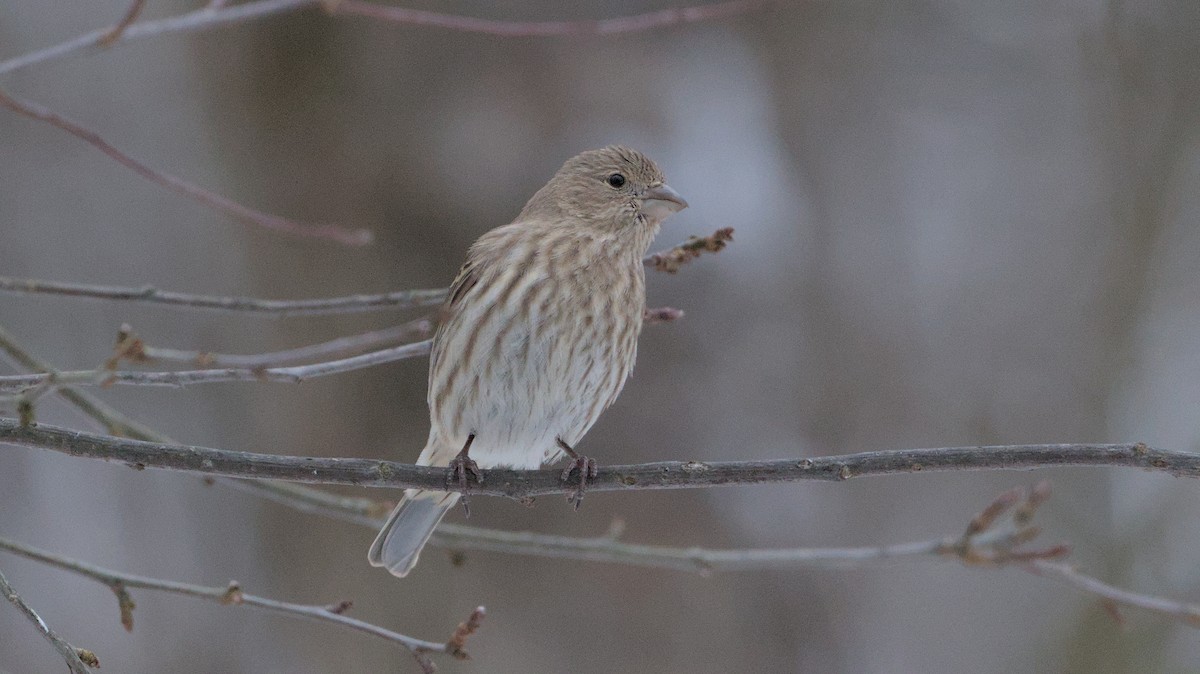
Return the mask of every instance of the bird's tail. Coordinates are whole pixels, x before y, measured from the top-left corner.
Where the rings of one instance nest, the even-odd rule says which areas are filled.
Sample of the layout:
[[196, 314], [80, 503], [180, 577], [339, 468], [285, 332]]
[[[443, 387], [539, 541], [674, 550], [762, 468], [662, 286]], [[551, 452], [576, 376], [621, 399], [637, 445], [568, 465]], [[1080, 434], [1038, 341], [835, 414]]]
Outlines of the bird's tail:
[[460, 495], [456, 493], [410, 489], [406, 491], [405, 496], [389, 515], [386, 523], [374, 541], [369, 551], [368, 558], [372, 566], [387, 568], [389, 572], [398, 577], [405, 577], [417, 563], [420, 552], [443, 517], [457, 502]]

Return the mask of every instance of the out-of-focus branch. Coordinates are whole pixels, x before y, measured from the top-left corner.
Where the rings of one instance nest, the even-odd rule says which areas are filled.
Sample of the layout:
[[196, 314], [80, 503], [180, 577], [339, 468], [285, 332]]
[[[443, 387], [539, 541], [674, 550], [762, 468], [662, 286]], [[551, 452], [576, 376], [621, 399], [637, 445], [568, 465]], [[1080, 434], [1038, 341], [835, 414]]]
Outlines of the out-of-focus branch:
[[[159, 20], [137, 22], [127, 27], [112, 44], [123, 43], [165, 34], [189, 32], [240, 22], [316, 5], [320, 0], [258, 0], [216, 10], [207, 7], [184, 14]], [[97, 52], [109, 45], [102, 46], [102, 41], [111, 32], [112, 28], [101, 28], [56, 45], [0, 62], [0, 75], [8, 73], [37, 64], [52, 61], [71, 55]]]
[[17, 98], [0, 91], [0, 105], [27, 117], [50, 124], [88, 143], [106, 155], [148, 180], [241, 221], [292, 236], [328, 240], [351, 246], [362, 246], [373, 242], [373, 233], [364, 229], [350, 229], [334, 224], [316, 224], [304, 223], [255, 210], [179, 178], [154, 169], [112, 145], [97, 133], [34, 102]]
[[[38, 549], [28, 545], [0, 537], [0, 549], [33, 560], [92, 579], [108, 587], [117, 597], [121, 623], [128, 630], [132, 630], [134, 602], [129, 593], [129, 589], [147, 589], [194, 597], [226, 605], [245, 606], [292, 617], [298, 617], [331, 624], [372, 635], [403, 647], [416, 656], [428, 672], [431, 664], [425, 654], [434, 653], [448, 654], [458, 658], [467, 658], [458, 629], [447, 642], [441, 643], [417, 639], [344, 615], [352, 603], [344, 601], [325, 606], [305, 605], [275, 600], [246, 593], [237, 582], [231, 582], [227, 587], [209, 587], [158, 579], [115, 571]], [[482, 607], [476, 610], [480, 615], [475, 624], [482, 618]]]
[[1195, 628], [1200, 626], [1200, 605], [1186, 603], [1171, 599], [1137, 593], [1110, 585], [1098, 579], [1080, 573], [1072, 564], [1041, 559], [1028, 561], [1024, 568], [1033, 574], [1057, 580], [1084, 592], [1098, 596], [1104, 601], [1150, 611], [1173, 618]]
[[746, 13], [770, 4], [764, 0], [735, 0], [710, 4], [675, 8], [610, 19], [567, 21], [518, 21], [486, 19], [370, 3], [362, 0], [325, 0], [324, 4], [333, 15], [355, 15], [388, 22], [505, 37], [547, 37], [589, 35], [613, 35], [639, 32], [689, 23], [718, 20]]
[[414, 339], [428, 339], [433, 329], [433, 323], [428, 319], [420, 319], [397, 326], [338, 338], [325, 342], [278, 351], [255, 354], [225, 354], [205, 351], [183, 350], [148, 345], [127, 326], [123, 326], [118, 336], [112, 363], [114, 368], [119, 362], [152, 363], [162, 361], [192, 364], [201, 367], [261, 369], [279, 367], [326, 358], [336, 358], [357, 355], [370, 350], [391, 347], [410, 342]]
[[745, 13], [770, 4], [765, 0], [742, 0], [670, 9], [619, 18], [588, 21], [554, 21], [532, 22], [491, 20], [373, 5], [358, 1], [314, 0], [259, 0], [232, 6], [215, 1], [196, 11], [164, 19], [133, 23], [106, 42], [115, 29], [109, 28], [95, 30], [60, 44], [0, 62], [0, 75], [72, 55], [97, 51], [112, 45], [165, 34], [196, 31], [324, 4], [333, 14], [364, 16], [387, 22], [446, 28], [460, 31], [479, 32], [506, 37], [569, 36], [586, 34], [609, 35], [644, 31], [692, 22], [715, 20]]
[[32, 607], [27, 604], [11, 585], [4, 575], [0, 572], [0, 593], [33, 623], [43, 637], [49, 641], [65, 660], [72, 674], [91, 674], [87, 666], [98, 667], [99, 663], [94, 653], [85, 649], [77, 649], [60, 637], [55, 631], [51, 629]]
[[0, 376], [0, 392], [19, 393], [35, 387], [70, 385], [85, 386], [129, 385], [179, 387], [192, 385], [225, 382], [246, 382], [255, 381], [285, 383], [299, 383], [306, 380], [370, 367], [405, 359], [428, 355], [431, 343], [429, 339], [341, 359], [304, 365], [281, 367], [234, 367], [156, 372], [93, 370], [65, 371], [31, 375], [12, 375]]
[[263, 299], [246, 297], [201, 295], [160, 290], [152, 286], [128, 287], [69, 283], [0, 277], [0, 292], [23, 294], [42, 294], [165, 305], [185, 308], [246, 313], [256, 315], [285, 317], [361, 313], [383, 310], [434, 306], [442, 303], [446, 296], [446, 289], [409, 290], [375, 294], [362, 294], [329, 298], [290, 300]]
[[[877, 451], [826, 457], [762, 461], [684, 462], [675, 461], [627, 465], [602, 466], [588, 485], [588, 491], [656, 490], [807, 481], [845, 481], [852, 478], [903, 473], [1025, 469], [1056, 466], [1101, 466], [1159, 471], [1181, 477], [1200, 477], [1200, 454], [1157, 449], [1140, 444], [1073, 444], [960, 447]], [[136, 467], [185, 471], [217, 476], [279, 480], [303, 483], [445, 490], [451, 482], [449, 469], [380, 460], [287, 456], [138, 441], [76, 431], [47, 425], [23, 426], [16, 419], [0, 419], [0, 442], [33, 448], [47, 449], [81, 457], [122, 462]], [[560, 470], [526, 470], [488, 469], [482, 485], [471, 478], [471, 494], [501, 496], [523, 500], [539, 495], [575, 493], [577, 486], [563, 481]]]
[[733, 240], [734, 228], [723, 228], [706, 237], [692, 236], [686, 241], [670, 249], [650, 254], [643, 259], [644, 264], [657, 270], [669, 273], [675, 273], [686, 263], [701, 256], [704, 252], [713, 253], [721, 251]]

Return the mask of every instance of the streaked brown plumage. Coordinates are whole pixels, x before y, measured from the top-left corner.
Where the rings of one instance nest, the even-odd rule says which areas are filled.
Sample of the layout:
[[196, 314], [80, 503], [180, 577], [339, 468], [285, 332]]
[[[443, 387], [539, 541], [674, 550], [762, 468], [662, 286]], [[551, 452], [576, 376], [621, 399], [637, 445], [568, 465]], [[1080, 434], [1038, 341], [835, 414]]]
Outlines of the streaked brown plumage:
[[[455, 467], [463, 475], [480, 467], [536, 468], [567, 453], [577, 459], [581, 488], [593, 464], [571, 450], [619, 394], [635, 360], [645, 301], [642, 259], [665, 217], [687, 205], [665, 182], [657, 166], [639, 151], [612, 146], [583, 153], [567, 161], [550, 182], [532, 197], [514, 222], [487, 232], [471, 247], [466, 261], [452, 285], [432, 347], [428, 390], [431, 430], [418, 464]], [[371, 547], [369, 560], [398, 576], [406, 575], [441, 516], [459, 499], [459, 493], [409, 490]]]

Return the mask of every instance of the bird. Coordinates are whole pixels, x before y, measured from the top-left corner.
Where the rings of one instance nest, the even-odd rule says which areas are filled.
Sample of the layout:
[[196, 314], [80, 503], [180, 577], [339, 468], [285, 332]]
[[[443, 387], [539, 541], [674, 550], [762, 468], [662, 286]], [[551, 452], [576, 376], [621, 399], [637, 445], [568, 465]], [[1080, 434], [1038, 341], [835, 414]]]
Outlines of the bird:
[[597, 462], [575, 451], [578, 442], [619, 395], [634, 365], [645, 305], [645, 280], [642, 260], [666, 217], [689, 206], [682, 196], [668, 185], [657, 164], [640, 151], [617, 145], [583, 152], [565, 162], [549, 182], [531, 197], [514, 221], [484, 233], [471, 247], [441, 309], [431, 348], [427, 397], [430, 419], [429, 437], [416, 463], [449, 468], [446, 491], [408, 489], [369, 549], [369, 563], [402, 578], [417, 564], [419, 553], [445, 514], [469, 493], [469, 474], [482, 484], [486, 468], [532, 469], [568, 457], [562, 476], [564, 483], [578, 470], [578, 488], [570, 498], [577, 510], [588, 481], [597, 475]]

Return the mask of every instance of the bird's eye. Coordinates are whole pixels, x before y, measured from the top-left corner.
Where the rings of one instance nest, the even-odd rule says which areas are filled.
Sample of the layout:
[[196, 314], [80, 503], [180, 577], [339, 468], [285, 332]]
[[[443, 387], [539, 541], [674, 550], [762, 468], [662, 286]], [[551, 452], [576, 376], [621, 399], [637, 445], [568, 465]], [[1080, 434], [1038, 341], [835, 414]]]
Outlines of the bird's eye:
[[611, 187], [619, 189], [625, 185], [627, 179], [620, 173], [614, 173], [609, 176], [606, 181]]

